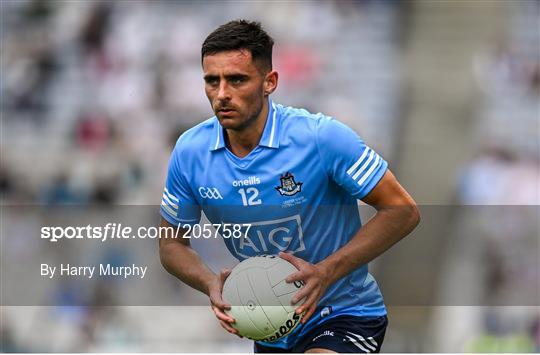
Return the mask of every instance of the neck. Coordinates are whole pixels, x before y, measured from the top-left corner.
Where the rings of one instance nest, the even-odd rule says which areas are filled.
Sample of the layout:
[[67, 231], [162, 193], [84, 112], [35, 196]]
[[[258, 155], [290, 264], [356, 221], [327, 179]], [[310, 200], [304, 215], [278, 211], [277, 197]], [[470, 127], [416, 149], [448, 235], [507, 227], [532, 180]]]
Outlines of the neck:
[[243, 157], [249, 154], [259, 143], [263, 133], [265, 126], [269, 110], [268, 100], [263, 101], [263, 108], [253, 123], [241, 130], [226, 130], [226, 134], [228, 142], [228, 146], [232, 153], [240, 157]]

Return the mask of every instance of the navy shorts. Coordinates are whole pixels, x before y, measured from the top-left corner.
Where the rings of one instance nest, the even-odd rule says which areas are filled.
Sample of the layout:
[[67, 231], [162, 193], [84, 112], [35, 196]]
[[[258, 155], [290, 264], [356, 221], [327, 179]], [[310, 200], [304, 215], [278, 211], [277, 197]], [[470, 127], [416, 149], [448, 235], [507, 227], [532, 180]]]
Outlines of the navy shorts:
[[264, 346], [254, 343], [254, 353], [303, 353], [312, 348], [320, 348], [342, 353], [379, 353], [383, 342], [388, 323], [387, 316], [372, 318], [345, 315], [332, 318], [317, 326], [299, 339], [297, 343], [290, 349], [285, 349], [274, 347]]

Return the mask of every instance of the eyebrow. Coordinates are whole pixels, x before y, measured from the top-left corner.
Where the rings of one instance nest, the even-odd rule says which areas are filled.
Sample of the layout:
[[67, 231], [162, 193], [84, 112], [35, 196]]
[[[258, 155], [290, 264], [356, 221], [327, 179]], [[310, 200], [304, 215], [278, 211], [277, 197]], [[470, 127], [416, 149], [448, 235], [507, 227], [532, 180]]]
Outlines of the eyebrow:
[[213, 79], [217, 79], [219, 77], [215, 75], [213, 75], [207, 74], [209, 75], [204, 75], [204, 77], [203, 77], [205, 81], [208, 81]]
[[[249, 75], [245, 74], [241, 74], [240, 73], [236, 74], [225, 75], [225, 80], [237, 79], [245, 79], [249, 78]], [[214, 80], [214, 79], [218, 79], [220, 77], [218, 75], [208, 74], [203, 77], [205, 81]]]

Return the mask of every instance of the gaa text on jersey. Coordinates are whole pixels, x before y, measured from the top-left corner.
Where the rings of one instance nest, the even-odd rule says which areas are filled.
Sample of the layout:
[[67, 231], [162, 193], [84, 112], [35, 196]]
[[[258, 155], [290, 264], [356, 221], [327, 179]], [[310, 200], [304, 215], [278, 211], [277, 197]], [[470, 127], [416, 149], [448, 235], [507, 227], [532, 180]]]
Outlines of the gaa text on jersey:
[[214, 187], [199, 187], [198, 191], [199, 191], [200, 196], [204, 199], [223, 199], [223, 198], [218, 189]]

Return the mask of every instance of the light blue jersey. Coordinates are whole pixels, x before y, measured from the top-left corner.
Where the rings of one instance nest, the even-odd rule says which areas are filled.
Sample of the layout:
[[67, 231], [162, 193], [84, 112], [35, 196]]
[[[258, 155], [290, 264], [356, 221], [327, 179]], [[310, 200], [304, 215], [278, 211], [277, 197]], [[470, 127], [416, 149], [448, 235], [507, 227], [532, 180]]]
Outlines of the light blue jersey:
[[[259, 145], [244, 158], [236, 157], [226, 148], [223, 129], [215, 116], [185, 132], [178, 140], [171, 157], [160, 213], [171, 225], [196, 224], [200, 221], [201, 209], [212, 223], [251, 224], [248, 234], [240, 238], [224, 238], [227, 248], [239, 261], [254, 255], [276, 254], [280, 251], [288, 251], [310, 263], [318, 263], [346, 244], [362, 226], [356, 200], [362, 199], [377, 185], [387, 169], [387, 162], [363, 142], [354, 131], [332, 118], [320, 114], [312, 114], [305, 110], [282, 106], [269, 101], [269, 113]], [[320, 301], [318, 309], [306, 324], [279, 341], [262, 345], [290, 348], [297, 339], [319, 323], [338, 315], [379, 316], [385, 315], [386, 311], [380, 291], [374, 278], [369, 274], [367, 265], [363, 265], [331, 286]]]

